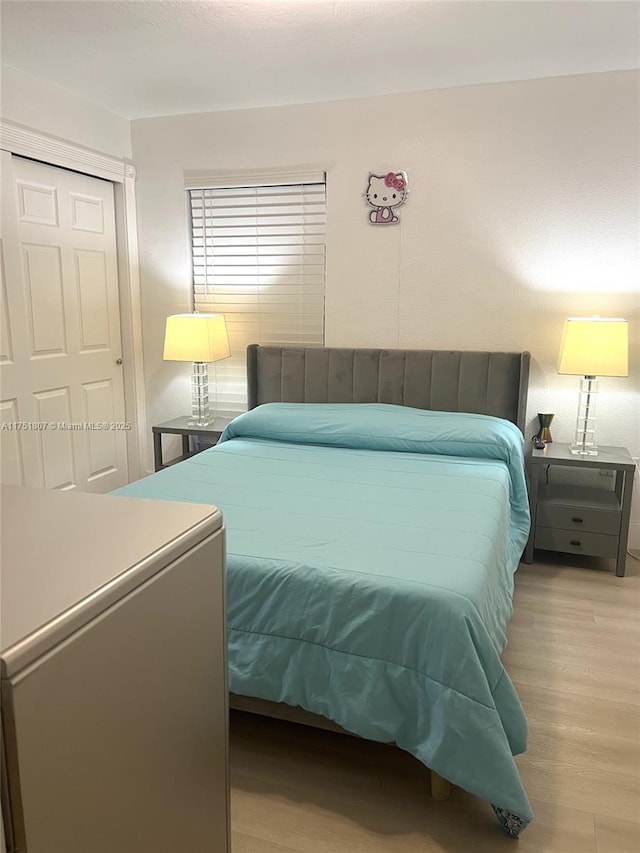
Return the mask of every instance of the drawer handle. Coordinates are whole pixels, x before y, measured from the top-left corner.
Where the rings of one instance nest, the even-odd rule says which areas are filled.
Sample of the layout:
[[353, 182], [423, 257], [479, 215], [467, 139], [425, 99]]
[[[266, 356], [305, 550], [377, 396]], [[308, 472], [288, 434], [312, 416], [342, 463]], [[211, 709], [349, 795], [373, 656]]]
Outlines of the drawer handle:
[[583, 523], [583, 518], [577, 517], [573, 517], [572, 520], [572, 522], [577, 523]]
[[577, 540], [571, 540], [570, 543], [573, 546], [581, 546], [581, 542]]

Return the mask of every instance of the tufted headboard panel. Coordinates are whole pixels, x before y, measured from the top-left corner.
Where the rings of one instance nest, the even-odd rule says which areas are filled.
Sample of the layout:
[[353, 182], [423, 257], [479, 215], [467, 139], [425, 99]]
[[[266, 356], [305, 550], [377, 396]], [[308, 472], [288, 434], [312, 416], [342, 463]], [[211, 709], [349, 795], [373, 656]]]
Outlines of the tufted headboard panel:
[[248, 408], [269, 402], [307, 402], [358, 403], [381, 402], [431, 410], [480, 413], [508, 419], [524, 431], [530, 359], [530, 353], [427, 350], [280, 347], [252, 344], [247, 349]]

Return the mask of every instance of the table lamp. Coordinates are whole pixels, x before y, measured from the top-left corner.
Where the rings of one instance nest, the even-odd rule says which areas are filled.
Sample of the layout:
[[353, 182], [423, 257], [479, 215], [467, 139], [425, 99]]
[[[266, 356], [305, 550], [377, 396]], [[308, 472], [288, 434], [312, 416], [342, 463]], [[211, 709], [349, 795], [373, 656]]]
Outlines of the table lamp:
[[191, 382], [191, 393], [192, 413], [188, 422], [188, 426], [208, 426], [213, 420], [209, 407], [209, 391], [208, 364], [230, 357], [230, 350], [225, 318], [222, 314], [193, 313], [172, 315], [167, 318], [166, 323], [163, 360], [192, 361], [193, 367]]
[[585, 318], [568, 318], [565, 323], [557, 373], [581, 376], [575, 440], [570, 446], [572, 453], [583, 455], [598, 455], [598, 449], [595, 443], [595, 410], [598, 387], [597, 376], [628, 376], [628, 323], [625, 319], [594, 317]]

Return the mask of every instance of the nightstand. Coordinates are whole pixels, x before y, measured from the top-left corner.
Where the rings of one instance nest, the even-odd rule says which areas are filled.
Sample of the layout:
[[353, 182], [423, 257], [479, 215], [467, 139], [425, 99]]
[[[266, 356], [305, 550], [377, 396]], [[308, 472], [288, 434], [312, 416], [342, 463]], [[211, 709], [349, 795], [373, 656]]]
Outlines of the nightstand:
[[[156, 472], [191, 457], [200, 451], [193, 451], [190, 447], [190, 437], [202, 438], [210, 441], [215, 444], [221, 436], [222, 432], [231, 419], [217, 418], [209, 426], [192, 426], [188, 425], [189, 417], [183, 416], [152, 427], [154, 452], [154, 464]], [[182, 436], [182, 455], [163, 463], [162, 439], [162, 434], [173, 434]]]
[[[525, 563], [532, 563], [534, 548], [616, 559], [616, 576], [624, 577], [635, 464], [625, 447], [600, 447], [597, 456], [572, 455], [569, 444], [554, 443], [546, 445], [544, 450], [533, 450], [530, 459], [531, 484], [530, 489], [531, 533], [525, 552]], [[547, 466], [563, 466], [581, 469], [610, 470], [615, 476], [614, 488], [549, 483], [544, 471]]]

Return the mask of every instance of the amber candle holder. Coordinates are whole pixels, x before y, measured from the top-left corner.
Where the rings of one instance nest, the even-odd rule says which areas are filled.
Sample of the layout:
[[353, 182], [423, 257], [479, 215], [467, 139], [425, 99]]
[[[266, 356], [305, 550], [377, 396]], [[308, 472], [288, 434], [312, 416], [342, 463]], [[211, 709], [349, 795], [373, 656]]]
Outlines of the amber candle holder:
[[551, 436], [550, 426], [554, 417], [554, 414], [548, 413], [538, 413], [539, 427], [540, 427], [536, 437], [547, 444], [553, 442], [552, 435]]

